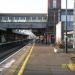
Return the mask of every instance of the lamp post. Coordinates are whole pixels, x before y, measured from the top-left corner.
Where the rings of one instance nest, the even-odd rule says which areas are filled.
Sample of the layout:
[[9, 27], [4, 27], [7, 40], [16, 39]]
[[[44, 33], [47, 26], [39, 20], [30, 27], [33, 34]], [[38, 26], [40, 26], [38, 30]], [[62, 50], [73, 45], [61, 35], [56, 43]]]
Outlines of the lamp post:
[[73, 14], [74, 18], [73, 23], [74, 21], [73, 26], [73, 48], [75, 51], [75, 0], [74, 1], [74, 16]]
[[[56, 12], [54, 10], [54, 40], [57, 38], [55, 38], [56, 36], [56, 24], [55, 26], [56, 22], [55, 24], [56, 14]], [[55, 43], [56, 42], [54, 42], [54, 43]]]
[[67, 43], [67, 0], [66, 1], [66, 18], [65, 29], [65, 51], [67, 54], [68, 50], [67, 46], [68, 48]]

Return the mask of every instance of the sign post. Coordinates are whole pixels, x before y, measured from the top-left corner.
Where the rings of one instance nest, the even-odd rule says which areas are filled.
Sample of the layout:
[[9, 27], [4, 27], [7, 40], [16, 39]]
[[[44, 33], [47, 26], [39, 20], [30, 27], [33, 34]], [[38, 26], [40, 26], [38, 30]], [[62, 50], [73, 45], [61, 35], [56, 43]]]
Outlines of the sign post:
[[66, 27], [65, 32], [65, 51], [67, 54], [68, 49], [66, 48], [68, 47], [67, 44], [67, 0], [66, 1], [66, 18], [65, 29]]

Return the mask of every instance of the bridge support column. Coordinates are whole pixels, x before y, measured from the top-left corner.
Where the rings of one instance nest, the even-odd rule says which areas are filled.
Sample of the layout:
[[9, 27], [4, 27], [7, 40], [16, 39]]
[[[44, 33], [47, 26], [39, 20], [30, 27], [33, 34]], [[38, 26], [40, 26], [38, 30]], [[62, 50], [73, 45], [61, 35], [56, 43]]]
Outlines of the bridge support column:
[[4, 32], [0, 31], [0, 43], [6, 42], [6, 40]]
[[12, 34], [12, 30], [11, 29], [7, 29], [6, 36], [6, 38], [7, 42], [14, 41], [14, 37], [15, 39], [14, 34]]

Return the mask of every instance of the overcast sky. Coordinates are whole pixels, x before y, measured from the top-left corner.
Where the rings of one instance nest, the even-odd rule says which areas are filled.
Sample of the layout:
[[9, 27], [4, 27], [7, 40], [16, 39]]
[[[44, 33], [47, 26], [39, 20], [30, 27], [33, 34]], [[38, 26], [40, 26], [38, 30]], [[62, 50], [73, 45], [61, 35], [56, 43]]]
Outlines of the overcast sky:
[[[74, 0], [67, 0], [67, 6], [69, 9], [73, 9], [74, 7]], [[61, 8], [65, 8], [66, 6], [65, 7], [66, 3], [66, 0], [62, 0], [61, 3], [62, 3]]]
[[[47, 9], [48, 7], [47, 8], [48, 4], [47, 6], [48, 2], [47, 4], [48, 0], [0, 0], [0, 13], [47, 13]], [[68, 0], [66, 1], [68, 1], [68, 8], [72, 9], [73, 7], [73, 0]], [[65, 8], [65, 2], [66, 0], [65, 0], [62, 0], [62, 6], [60, 7]]]

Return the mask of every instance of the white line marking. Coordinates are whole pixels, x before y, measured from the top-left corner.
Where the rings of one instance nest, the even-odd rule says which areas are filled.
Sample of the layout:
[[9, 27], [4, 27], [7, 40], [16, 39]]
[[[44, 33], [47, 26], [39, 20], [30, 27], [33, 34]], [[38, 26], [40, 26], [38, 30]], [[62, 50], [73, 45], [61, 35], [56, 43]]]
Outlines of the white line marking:
[[0, 72], [2, 72], [4, 69], [5, 68], [0, 68]]
[[2, 67], [7, 68], [11, 67], [11, 65], [16, 61], [13, 59], [11, 61], [7, 63]]
[[0, 68], [0, 72], [4, 71], [3, 70], [8, 68], [12, 66], [11, 65], [16, 61], [13, 59], [12, 60], [4, 65]]

